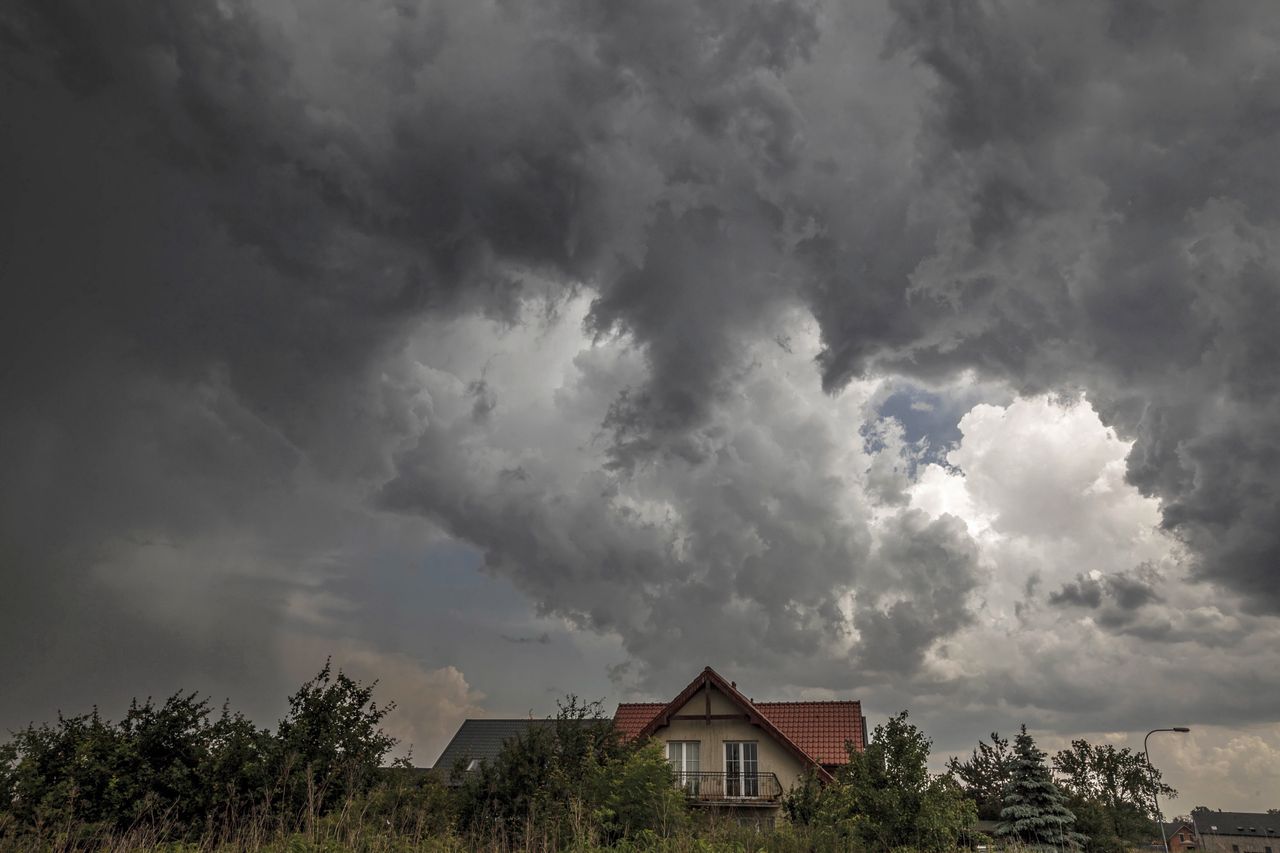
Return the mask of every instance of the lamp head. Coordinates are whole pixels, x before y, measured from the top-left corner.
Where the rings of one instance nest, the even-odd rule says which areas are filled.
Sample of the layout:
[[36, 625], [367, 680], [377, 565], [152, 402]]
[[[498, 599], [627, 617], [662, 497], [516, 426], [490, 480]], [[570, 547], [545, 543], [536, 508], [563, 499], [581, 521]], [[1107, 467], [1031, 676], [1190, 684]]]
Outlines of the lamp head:
[[1186, 733], [1190, 731], [1189, 727], [1174, 727], [1171, 731], [1182, 733]]

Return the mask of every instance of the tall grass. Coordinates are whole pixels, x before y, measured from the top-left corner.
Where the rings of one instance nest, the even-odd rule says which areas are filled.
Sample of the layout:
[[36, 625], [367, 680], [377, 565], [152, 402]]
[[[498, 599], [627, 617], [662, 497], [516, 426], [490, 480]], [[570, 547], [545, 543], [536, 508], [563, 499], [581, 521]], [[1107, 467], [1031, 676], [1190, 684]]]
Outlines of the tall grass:
[[373, 814], [368, 801], [352, 799], [340, 810], [328, 815], [305, 815], [292, 828], [267, 817], [250, 818], [233, 825], [211, 826], [197, 836], [183, 833], [161, 817], [124, 830], [84, 824], [43, 827], [19, 835], [0, 813], [0, 851], [7, 853], [58, 853], [146, 851], [152, 853], [227, 853], [244, 850], [253, 853], [407, 853], [412, 850], [427, 853], [592, 853], [606, 850], [628, 853], [789, 853], [851, 850], [848, 846], [814, 836], [803, 828], [783, 825], [776, 828], [741, 825], [723, 815], [707, 812], [679, 831], [665, 836], [649, 829], [609, 845], [602, 844], [589, 814], [569, 827], [525, 825], [519, 833], [458, 832], [427, 811], [400, 810], [392, 815]]

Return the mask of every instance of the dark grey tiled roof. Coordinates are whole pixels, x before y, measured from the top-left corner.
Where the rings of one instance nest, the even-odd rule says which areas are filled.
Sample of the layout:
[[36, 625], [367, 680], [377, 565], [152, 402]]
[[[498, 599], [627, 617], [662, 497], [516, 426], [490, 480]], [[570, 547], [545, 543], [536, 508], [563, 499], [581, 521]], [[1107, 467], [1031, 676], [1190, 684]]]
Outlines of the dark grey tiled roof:
[[[460, 759], [466, 767], [473, 760], [492, 763], [498, 756], [505, 742], [535, 727], [555, 725], [556, 719], [466, 719], [458, 731], [439, 757], [432, 769], [437, 772], [450, 773]], [[583, 725], [609, 725], [611, 721], [588, 718], [576, 721]]]
[[1197, 830], [1201, 835], [1235, 835], [1280, 838], [1280, 814], [1227, 812], [1207, 810], [1202, 811], [1196, 810], [1192, 814]]
[[469, 719], [464, 721], [435, 764], [434, 769], [438, 771], [450, 772], [459, 760], [466, 764], [473, 760], [492, 762], [499, 754], [504, 743], [508, 740], [526, 732], [530, 727], [546, 725], [551, 721], [543, 719]]

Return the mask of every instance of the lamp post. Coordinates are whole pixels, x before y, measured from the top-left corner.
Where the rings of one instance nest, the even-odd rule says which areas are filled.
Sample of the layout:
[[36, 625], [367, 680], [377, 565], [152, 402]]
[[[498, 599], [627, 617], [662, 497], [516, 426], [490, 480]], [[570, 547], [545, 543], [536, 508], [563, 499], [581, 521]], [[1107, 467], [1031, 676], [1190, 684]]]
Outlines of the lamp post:
[[1164, 853], [1169, 853], [1168, 843], [1164, 828], [1158, 800], [1157, 783], [1154, 773], [1154, 768], [1150, 761], [1147, 742], [1152, 733], [1169, 732], [1186, 733], [1191, 730], [1187, 727], [1173, 727], [1171, 728], [1160, 728], [1149, 731], [1144, 738], [1144, 756], [1147, 764], [1152, 786], [1152, 795], [1155, 808], [1155, 816], [1160, 832]]

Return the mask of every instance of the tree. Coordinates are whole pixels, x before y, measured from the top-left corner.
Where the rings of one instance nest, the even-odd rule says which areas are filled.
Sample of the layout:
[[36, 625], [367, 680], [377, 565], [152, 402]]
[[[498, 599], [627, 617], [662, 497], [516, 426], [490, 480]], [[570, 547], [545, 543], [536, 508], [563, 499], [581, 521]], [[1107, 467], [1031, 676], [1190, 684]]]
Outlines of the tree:
[[862, 753], [850, 748], [849, 763], [840, 769], [835, 783], [822, 792], [814, 822], [866, 847], [887, 850], [908, 845], [923, 851], [952, 851], [977, 818], [973, 802], [967, 798], [958, 784], [948, 776], [931, 777], [926, 768], [932, 742], [920, 729], [908, 722], [906, 710], [876, 727], [871, 742]]
[[799, 781], [783, 797], [783, 810], [792, 824], [799, 825], [810, 825], [818, 815], [824, 787], [822, 782], [813, 770], [809, 769]]
[[33, 725], [14, 733], [13, 739], [0, 749], [0, 810], [8, 813], [18, 825], [36, 828], [62, 823], [120, 823], [128, 821], [113, 811], [119, 800], [111, 794], [116, 779], [115, 762], [119, 749], [119, 734], [115, 726], [102, 719], [96, 707], [91, 713], [77, 716], [58, 715], [57, 725]]
[[391, 706], [373, 703], [373, 685], [363, 686], [327, 665], [290, 698], [290, 712], [274, 735], [225, 707], [215, 720], [208, 701], [193, 693], [176, 693], [163, 703], [134, 700], [118, 724], [103, 719], [96, 708], [89, 715], [59, 716], [56, 725], [29, 725], [0, 746], [0, 828], [39, 835], [53, 827], [90, 833], [152, 827], [179, 838], [226, 836], [251, 817], [276, 817], [291, 827], [300, 816], [316, 817], [354, 796], [367, 794], [381, 777], [380, 764], [396, 741], [378, 727]]
[[1176, 791], [1162, 782], [1160, 772], [1149, 765], [1144, 754], [1126, 748], [1118, 749], [1111, 744], [1093, 745], [1083, 739], [1073, 740], [1070, 749], [1059, 751], [1052, 761], [1077, 819], [1077, 828], [1090, 835], [1090, 848], [1099, 851], [1122, 851], [1147, 842], [1151, 833], [1151, 822], [1155, 819], [1153, 792], [1167, 798], [1176, 796]]
[[268, 794], [272, 786], [272, 761], [277, 752], [273, 734], [265, 728], [258, 728], [240, 712], [232, 712], [226, 703], [208, 731], [208, 749], [199, 771], [207, 792], [205, 822], [225, 831], [241, 823], [256, 810], [265, 810], [269, 804]]
[[661, 743], [650, 740], [623, 754], [609, 759], [600, 766], [595, 799], [598, 804], [593, 812], [607, 841], [611, 841], [648, 831], [660, 837], [666, 837], [683, 827], [687, 820], [687, 807], [684, 791], [675, 784], [674, 774]]
[[997, 837], [1016, 838], [1028, 847], [1045, 850], [1060, 850], [1064, 848], [1078, 848], [1087, 839], [1074, 830], [1075, 816], [1065, 805], [1064, 798], [1053, 781], [1045, 762], [1046, 754], [1039, 749], [1023, 724], [1015, 742], [1012, 780], [1006, 791], [996, 833]]
[[273, 746], [272, 774], [279, 805], [288, 820], [304, 817], [309, 820], [328, 812], [337, 804], [372, 787], [384, 758], [398, 741], [380, 729], [381, 722], [394, 707], [393, 703], [379, 706], [372, 698], [376, 682], [366, 685], [352, 679], [340, 670], [334, 675], [329, 660], [324, 667], [289, 698], [289, 713], [279, 724]]
[[950, 758], [947, 763], [948, 772], [964, 789], [967, 795], [976, 802], [979, 819], [994, 820], [999, 818], [1005, 790], [1011, 781], [1014, 755], [1007, 738], [1001, 738], [997, 732], [991, 732], [991, 743], [980, 741], [968, 760], [962, 761], [956, 757]]
[[1072, 741], [1071, 748], [1059, 751], [1053, 758], [1054, 769], [1061, 775], [1064, 787], [1069, 793], [1098, 801], [1110, 808], [1128, 805], [1137, 808], [1145, 819], [1154, 819], [1154, 794], [1169, 798], [1177, 796], [1176, 790], [1162, 782], [1162, 773], [1149, 764], [1144, 754], [1126, 748], [1118, 749], [1112, 744], [1093, 745], [1082, 739]]
[[497, 758], [474, 772], [456, 777], [464, 780], [458, 795], [459, 820], [464, 829], [497, 835], [499, 844], [521, 840], [534, 827], [553, 845], [559, 838], [580, 835], [588, 828], [613, 826], [606, 803], [611, 791], [609, 772], [639, 772], [623, 760], [639, 745], [623, 745], [601, 702], [581, 703], [576, 696], [568, 696], [555, 717], [531, 726], [505, 743]]

